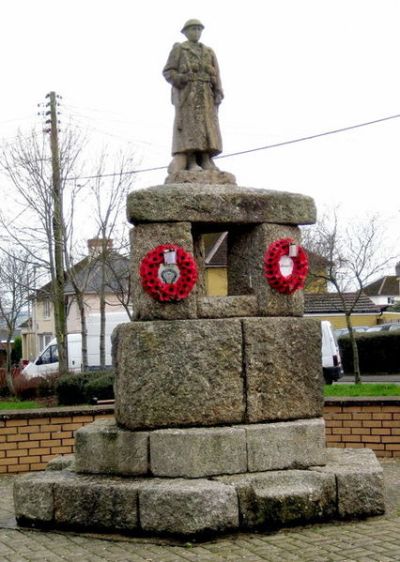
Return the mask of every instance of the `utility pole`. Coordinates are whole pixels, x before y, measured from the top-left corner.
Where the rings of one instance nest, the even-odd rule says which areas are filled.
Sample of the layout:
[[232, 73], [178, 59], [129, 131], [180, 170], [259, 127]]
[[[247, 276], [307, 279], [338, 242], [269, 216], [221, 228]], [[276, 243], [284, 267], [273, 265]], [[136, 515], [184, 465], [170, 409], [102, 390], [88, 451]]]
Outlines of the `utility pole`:
[[50, 141], [52, 168], [52, 184], [53, 218], [54, 256], [55, 274], [52, 281], [55, 328], [58, 347], [59, 363], [59, 370], [60, 374], [66, 373], [68, 369], [66, 332], [66, 319], [64, 293], [64, 234], [63, 203], [60, 166], [60, 158], [58, 136], [57, 101], [57, 97], [55, 92], [50, 92], [46, 97], [50, 101], [45, 105], [50, 108], [46, 113], [50, 118], [45, 122], [50, 126], [47, 130], [50, 134]]

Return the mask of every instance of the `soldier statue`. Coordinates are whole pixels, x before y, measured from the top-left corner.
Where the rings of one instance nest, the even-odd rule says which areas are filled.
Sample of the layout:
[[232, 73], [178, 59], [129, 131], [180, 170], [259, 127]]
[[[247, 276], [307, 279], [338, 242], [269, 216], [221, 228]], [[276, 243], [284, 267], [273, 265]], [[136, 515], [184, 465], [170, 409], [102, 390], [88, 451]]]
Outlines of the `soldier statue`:
[[172, 102], [175, 107], [175, 117], [173, 133], [172, 152], [173, 158], [167, 171], [171, 174], [185, 170], [195, 171], [206, 170], [218, 170], [212, 158], [222, 152], [222, 142], [218, 119], [218, 107], [223, 98], [223, 94], [217, 60], [213, 50], [199, 42], [204, 26], [199, 20], [191, 19], [186, 22], [181, 31], [186, 37], [188, 41], [174, 44], [163, 72], [164, 77], [172, 86]]

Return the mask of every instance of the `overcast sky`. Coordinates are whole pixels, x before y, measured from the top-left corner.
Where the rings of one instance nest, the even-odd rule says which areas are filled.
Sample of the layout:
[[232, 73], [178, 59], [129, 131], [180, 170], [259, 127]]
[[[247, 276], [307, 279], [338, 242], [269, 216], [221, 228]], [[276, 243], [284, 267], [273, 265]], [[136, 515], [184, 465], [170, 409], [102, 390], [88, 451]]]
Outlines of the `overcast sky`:
[[[199, 18], [205, 26], [201, 41], [215, 50], [220, 65], [225, 98], [219, 110], [225, 154], [264, 146], [400, 114], [400, 2], [395, 0], [249, 0], [242, 2], [219, 0], [140, 0], [2, 0], [0, 4], [1, 22], [0, 38], [2, 75], [0, 114], [0, 142], [15, 136], [18, 125], [24, 132], [40, 122], [37, 105], [51, 89], [63, 96], [62, 121], [72, 120], [100, 141], [136, 151], [140, 158], [140, 169], [169, 164], [173, 114], [169, 87], [161, 73], [173, 43], [186, 40], [179, 30], [188, 18]], [[235, 174], [239, 185], [292, 191], [312, 195], [321, 209], [326, 204], [341, 204], [347, 216], [376, 210], [386, 217], [399, 217], [400, 203], [400, 118], [371, 126], [314, 140], [220, 160], [219, 167]], [[166, 171], [137, 174], [136, 187], [142, 187], [163, 183]]]

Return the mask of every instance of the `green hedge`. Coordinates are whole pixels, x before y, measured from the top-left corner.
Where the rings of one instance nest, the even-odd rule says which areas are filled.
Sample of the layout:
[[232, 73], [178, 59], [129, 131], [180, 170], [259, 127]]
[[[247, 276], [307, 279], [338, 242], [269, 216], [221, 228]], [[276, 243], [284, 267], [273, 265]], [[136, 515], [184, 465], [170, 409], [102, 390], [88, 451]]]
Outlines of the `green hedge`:
[[56, 393], [59, 405], [73, 405], [86, 403], [90, 403], [94, 398], [103, 399], [110, 399], [114, 398], [113, 386], [114, 380], [114, 376], [112, 371], [97, 371], [74, 374], [69, 374], [59, 378], [56, 385]]
[[[367, 374], [392, 373], [400, 373], [400, 333], [396, 332], [378, 332], [364, 333], [356, 333], [356, 339], [359, 353], [360, 367], [361, 373]], [[350, 338], [346, 336], [339, 337], [339, 343], [342, 361], [345, 373], [349, 374], [353, 373], [353, 359]]]

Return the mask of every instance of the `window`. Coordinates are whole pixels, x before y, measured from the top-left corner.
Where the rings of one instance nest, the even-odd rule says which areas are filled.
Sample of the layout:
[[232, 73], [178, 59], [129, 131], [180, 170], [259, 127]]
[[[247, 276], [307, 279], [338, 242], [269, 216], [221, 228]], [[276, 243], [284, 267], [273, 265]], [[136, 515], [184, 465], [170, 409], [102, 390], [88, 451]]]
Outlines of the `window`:
[[43, 333], [45, 334], [39, 334], [39, 344], [40, 350], [41, 350], [48, 345], [53, 338], [54, 337], [53, 335], [48, 333]]
[[51, 304], [49, 299], [45, 299], [43, 302], [43, 318], [47, 319], [50, 318], [51, 312]]
[[58, 362], [58, 350], [57, 345], [52, 345], [46, 349], [40, 357], [41, 361], [40, 360], [40, 364], [49, 364], [53, 363]]

